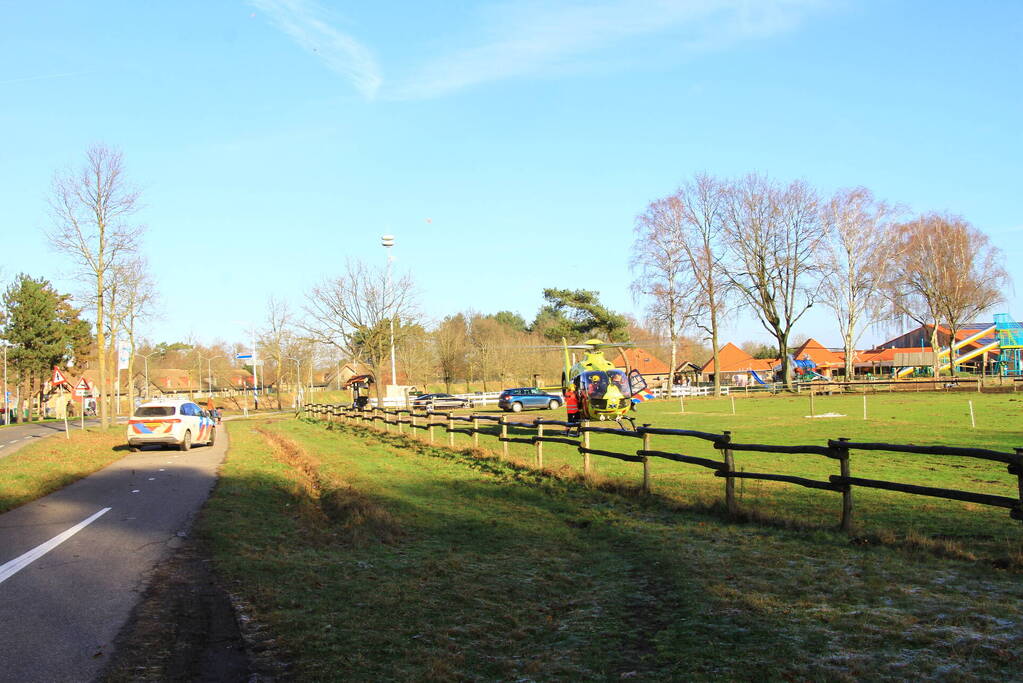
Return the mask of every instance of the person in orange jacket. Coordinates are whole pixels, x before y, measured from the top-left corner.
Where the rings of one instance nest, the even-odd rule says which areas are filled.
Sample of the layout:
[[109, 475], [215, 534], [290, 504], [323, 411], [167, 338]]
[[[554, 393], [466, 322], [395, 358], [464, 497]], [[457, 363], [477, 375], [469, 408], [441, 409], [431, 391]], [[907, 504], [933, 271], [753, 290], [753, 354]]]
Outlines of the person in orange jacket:
[[570, 423], [578, 423], [578, 414], [579, 408], [578, 401], [578, 397], [574, 387], [570, 384], [564, 393], [565, 403], [568, 416], [567, 421]]

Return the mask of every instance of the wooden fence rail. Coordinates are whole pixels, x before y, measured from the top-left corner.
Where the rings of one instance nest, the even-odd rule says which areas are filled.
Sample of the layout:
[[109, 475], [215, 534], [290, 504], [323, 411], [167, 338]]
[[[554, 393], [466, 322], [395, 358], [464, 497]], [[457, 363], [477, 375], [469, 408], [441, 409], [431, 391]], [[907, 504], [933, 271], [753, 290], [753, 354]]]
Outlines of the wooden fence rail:
[[[502, 447], [501, 458], [508, 458], [508, 443], [530, 444], [534, 447], [537, 467], [543, 467], [544, 444], [554, 443], [572, 446], [583, 456], [583, 476], [590, 475], [590, 455], [643, 464], [642, 491], [650, 492], [650, 459], [662, 459], [712, 469], [716, 477], [724, 478], [726, 508], [734, 515], [738, 510], [734, 481], [747, 479], [779, 482], [842, 494], [840, 528], [851, 532], [853, 523], [853, 487], [870, 488], [967, 502], [1008, 509], [1012, 519], [1023, 521], [1023, 448], [1017, 448], [1011, 453], [979, 448], [856, 442], [843, 438], [829, 440], [827, 445], [776, 445], [733, 442], [731, 432], [714, 433], [692, 430], [642, 426], [633, 431], [583, 422], [578, 424], [554, 420], [537, 419], [531, 422], [511, 421], [504, 415], [477, 414], [455, 415], [449, 412], [372, 408], [363, 411], [332, 404], [308, 404], [302, 408], [309, 416], [333, 418], [359, 424], [382, 421], [386, 430], [395, 424], [400, 432], [407, 425], [412, 430], [426, 431], [430, 443], [434, 443], [434, 428], [443, 428], [448, 437], [448, 446], [455, 447], [455, 434], [470, 436], [474, 447], [478, 447], [480, 435], [496, 438]], [[851, 455], [852, 451], [880, 451], [971, 458], [1002, 463], [1008, 465], [1008, 473], [1017, 477], [1018, 496], [1014, 497], [855, 477], [851, 473]], [[736, 470], [734, 452], [753, 452], [783, 455], [812, 455], [838, 461], [839, 472], [822, 481], [794, 475]], [[677, 449], [652, 449], [652, 436], [709, 441], [720, 453], [720, 460], [686, 454]], [[590, 442], [592, 433], [643, 440], [642, 448], [619, 450], [593, 448]]]

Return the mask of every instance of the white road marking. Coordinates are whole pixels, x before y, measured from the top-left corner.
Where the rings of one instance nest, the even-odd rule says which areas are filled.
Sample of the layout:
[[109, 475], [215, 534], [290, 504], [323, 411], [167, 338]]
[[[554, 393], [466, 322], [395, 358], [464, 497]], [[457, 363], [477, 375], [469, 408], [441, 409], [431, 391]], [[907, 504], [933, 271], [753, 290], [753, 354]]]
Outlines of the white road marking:
[[76, 534], [112, 508], [106, 507], [69, 529], [15, 559], [8, 562], [0, 567], [0, 584], [19, 571], [55, 548]]

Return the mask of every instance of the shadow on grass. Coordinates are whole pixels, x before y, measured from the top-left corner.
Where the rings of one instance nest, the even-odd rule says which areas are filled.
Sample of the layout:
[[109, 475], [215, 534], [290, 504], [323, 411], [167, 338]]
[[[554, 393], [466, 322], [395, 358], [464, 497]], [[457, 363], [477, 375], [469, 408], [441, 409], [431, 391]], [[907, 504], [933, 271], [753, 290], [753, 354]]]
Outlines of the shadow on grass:
[[[202, 527], [235, 585], [274, 618], [293, 655], [318, 672], [358, 661], [372, 649], [372, 674], [388, 677], [430, 677], [430, 662], [445, 652], [459, 654], [440, 677], [497, 678], [530, 676], [529, 662], [556, 678], [608, 678], [631, 677], [668, 679], [720, 670], [719, 656], [705, 647], [708, 638], [780, 667], [805, 655], [805, 644], [784, 636], [764, 615], [742, 610], [707, 593], [661, 528], [639, 529], [623, 523], [615, 508], [632, 504], [614, 495], [570, 483], [556, 490], [510, 485], [499, 479], [469, 479], [421, 470], [360, 495], [401, 527], [401, 534], [363, 534], [363, 543], [350, 544], [350, 527], [375, 523], [363, 505], [334, 508], [333, 514], [320, 514], [327, 491], [310, 481], [307, 467], [291, 455], [268, 460], [258, 471], [224, 474], [208, 507]], [[308, 656], [327, 657], [344, 633], [326, 624], [357, 623], [359, 639], [347, 642], [336, 663], [307, 662]], [[473, 466], [507, 474], [509, 467], [473, 457]], [[370, 671], [342, 668], [356, 678]]]

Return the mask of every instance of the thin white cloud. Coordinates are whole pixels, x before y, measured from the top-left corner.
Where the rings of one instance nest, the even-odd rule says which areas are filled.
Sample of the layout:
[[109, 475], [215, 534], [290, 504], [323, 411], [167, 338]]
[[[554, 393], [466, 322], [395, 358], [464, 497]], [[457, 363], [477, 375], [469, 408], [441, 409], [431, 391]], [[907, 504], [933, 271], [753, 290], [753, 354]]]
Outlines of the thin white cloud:
[[43, 75], [23, 77], [4, 80], [0, 80], [0, 85], [6, 85], [53, 79], [63, 78], [84, 75], [94, 73], [91, 71], [77, 71], [75, 72], [69, 72]]
[[[767, 37], [793, 29], [802, 22], [809, 12], [834, 0], [503, 0], [482, 4], [466, 45], [432, 58], [411, 70], [411, 75], [384, 86], [384, 78], [369, 48], [331, 24], [323, 7], [314, 0], [249, 0], [252, 5], [266, 14], [274, 25], [307, 51], [323, 60], [329, 68], [347, 78], [368, 100], [379, 96], [394, 100], [427, 99], [490, 82], [594, 68], [594, 55], [642, 38], [670, 38], [677, 54], [723, 49], [738, 42]], [[630, 52], [610, 56], [612, 64], [630, 59]]]
[[346, 78], [368, 99], [374, 99], [382, 83], [380, 71], [371, 51], [351, 36], [337, 29], [328, 21], [326, 11], [314, 0], [250, 0], [252, 5], [267, 15], [273, 24], [311, 54], [321, 59], [330, 69]]
[[512, 1], [489, 6], [478, 32], [484, 38], [479, 43], [436, 58], [423, 66], [408, 80], [396, 85], [386, 96], [396, 99], [419, 99], [439, 96], [468, 87], [502, 79], [540, 75], [578, 67], [579, 58], [645, 36], [670, 33], [679, 37], [678, 47], [691, 52], [724, 48], [738, 41], [765, 37], [789, 30], [800, 23], [808, 11], [821, 5], [825, 0], [573, 0], [560, 3]]

